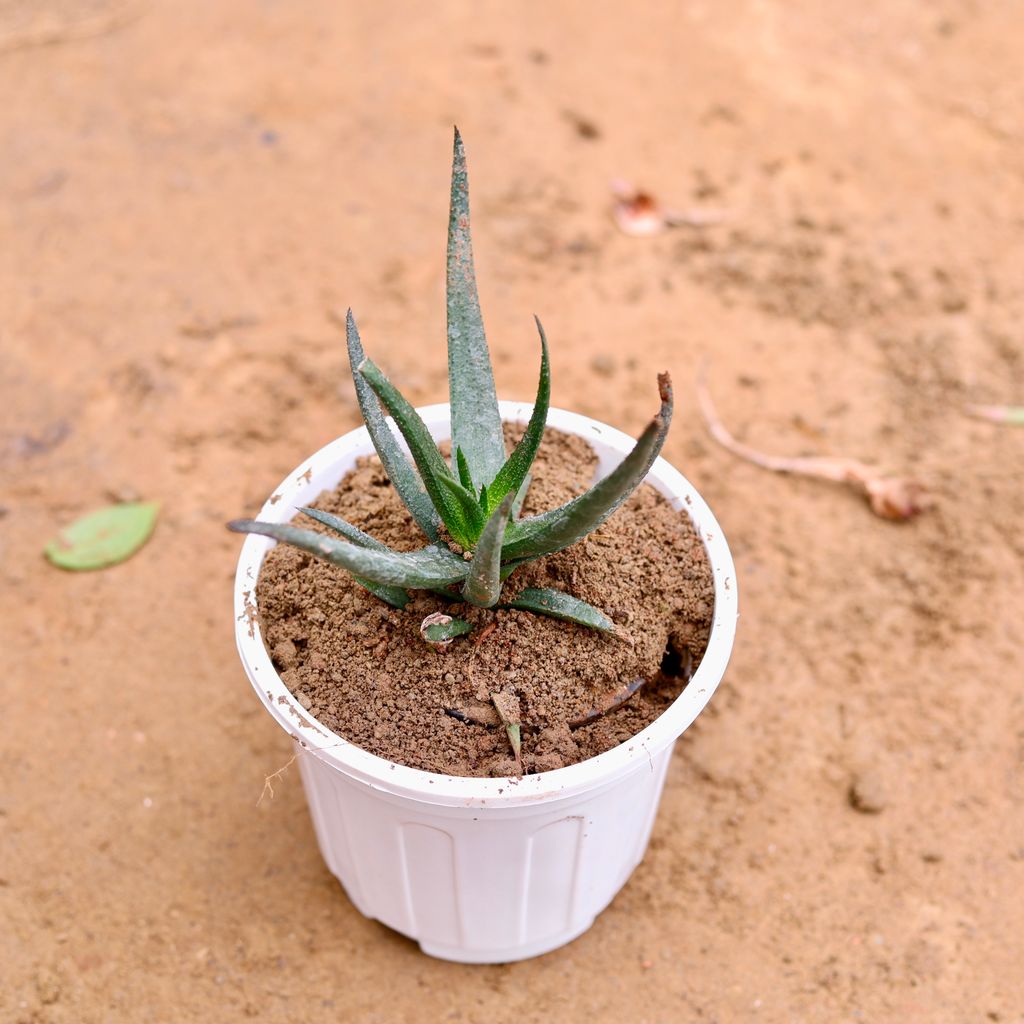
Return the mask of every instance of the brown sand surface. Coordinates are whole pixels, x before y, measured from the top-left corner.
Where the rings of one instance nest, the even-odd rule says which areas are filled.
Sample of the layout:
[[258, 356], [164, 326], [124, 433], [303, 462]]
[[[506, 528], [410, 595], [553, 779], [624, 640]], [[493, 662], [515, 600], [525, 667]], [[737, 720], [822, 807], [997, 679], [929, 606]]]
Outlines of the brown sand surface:
[[[0, 774], [0, 1022], [14, 1022], [603, 1021], [956, 1022], [1024, 1020], [1023, 547], [1020, 518], [1024, 433], [964, 418], [964, 401], [1024, 401], [1024, 85], [1024, 18], [1013, 0], [588, 4], [353, 3], [112, 0], [0, 0], [0, 505], [0, 636], [6, 660]], [[289, 759], [289, 741], [256, 702], [234, 654], [229, 596], [238, 543], [222, 522], [256, 508], [292, 466], [358, 421], [333, 311], [356, 307], [366, 343], [416, 403], [444, 399], [443, 235], [452, 122], [468, 139], [481, 291], [502, 395], [530, 396], [537, 372], [531, 312], [542, 314], [552, 345], [554, 400], [635, 433], [648, 418], [655, 371], [672, 370], [679, 402], [666, 453], [706, 494], [734, 545], [743, 607], [738, 645], [724, 688], [678, 747], [647, 859], [590, 933], [535, 962], [475, 969], [438, 962], [352, 908], [320, 861], [294, 767], [257, 807], [264, 777]], [[694, 411], [691, 384], [699, 355], [710, 354], [719, 409], [741, 438], [775, 452], [849, 454], [928, 479], [937, 507], [909, 525], [882, 522], [856, 497], [831, 485], [770, 475], [714, 447]], [[45, 564], [40, 548], [61, 525], [98, 503], [134, 494], [164, 503], [156, 535], [140, 554], [113, 570], [71, 576]], [[725, 211], [725, 222], [641, 239], [620, 235], [609, 218], [610, 180], [632, 178], [681, 210]]]

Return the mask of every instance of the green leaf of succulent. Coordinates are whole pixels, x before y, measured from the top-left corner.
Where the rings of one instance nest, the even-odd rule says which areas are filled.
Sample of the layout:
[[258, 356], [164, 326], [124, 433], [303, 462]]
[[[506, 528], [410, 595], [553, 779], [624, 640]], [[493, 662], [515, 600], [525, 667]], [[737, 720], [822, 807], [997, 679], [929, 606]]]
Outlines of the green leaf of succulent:
[[466, 164], [462, 138], [455, 129], [447, 258], [447, 329], [450, 397], [453, 448], [464, 452], [474, 479], [484, 483], [492, 480], [505, 461], [506, 453], [491, 364], [482, 319], [475, 276], [471, 241]]
[[493, 481], [488, 490], [488, 515], [509, 492], [517, 492], [525, 479], [537, 453], [545, 428], [550, 402], [550, 368], [546, 335], [539, 319], [535, 317], [541, 343], [541, 365], [536, 398], [531, 416], [523, 436]]
[[472, 493], [475, 491], [470, 471], [464, 453], [460, 447], [456, 451], [456, 462], [459, 480], [462, 486]]
[[406, 606], [410, 599], [409, 595], [403, 588], [376, 583], [358, 575], [352, 578], [362, 587], [387, 604], [402, 611]]
[[445, 548], [432, 545], [413, 552], [403, 552], [368, 550], [324, 534], [287, 525], [247, 520], [234, 520], [227, 525], [234, 532], [259, 534], [289, 544], [347, 570], [354, 575], [381, 584], [418, 589], [442, 588], [462, 582], [468, 574], [468, 563]]
[[363, 577], [354, 575], [353, 579], [361, 586], [372, 594], [391, 606], [400, 610], [404, 609], [410, 599], [406, 590], [401, 587], [376, 583]]
[[383, 466], [397, 493], [429, 540], [437, 543], [439, 518], [419, 476], [400, 447], [385, 419], [373, 390], [358, 370], [365, 357], [352, 312], [348, 310], [346, 318], [346, 339], [350, 365], [359, 406], [369, 434]]
[[[301, 507], [299, 511], [318, 522], [339, 533], [352, 543], [364, 548], [380, 551], [391, 550], [384, 544], [340, 517], [315, 508]], [[408, 603], [409, 597], [405, 590], [400, 587], [381, 584], [356, 575], [354, 578], [360, 585], [391, 606], [401, 609]]]
[[467, 530], [468, 525], [461, 501], [443, 482], [449, 482], [461, 490], [418, 413], [371, 360], [365, 357], [358, 369], [393, 418], [409, 447], [430, 499], [449, 531], [458, 543], [465, 547], [471, 546], [474, 539]]
[[51, 563], [66, 570], [83, 571], [105, 568], [125, 560], [142, 546], [150, 536], [155, 525], [159, 504], [131, 502], [113, 505], [88, 513], [62, 529], [56, 538], [45, 547], [44, 554]]
[[601, 525], [628, 497], [643, 480], [661, 449], [670, 424], [673, 407], [671, 383], [667, 374], [660, 374], [659, 387], [662, 404], [658, 414], [645, 430], [632, 450], [612, 473], [595, 484], [591, 489], [557, 509], [513, 523], [502, 553], [503, 560], [533, 559], [568, 547]]
[[421, 637], [429, 643], [445, 646], [449, 645], [453, 639], [470, 633], [474, 627], [470, 622], [443, 614], [436, 613], [425, 618], [420, 628]]
[[501, 569], [501, 581], [504, 582], [519, 568], [524, 565], [529, 563], [532, 559], [526, 558], [510, 561], [503, 561]]
[[458, 529], [461, 535], [456, 537], [456, 530], [449, 525], [449, 529], [463, 547], [469, 548], [473, 546], [478, 538], [486, 520], [484, 513], [472, 492], [450, 477], [441, 477], [440, 482], [457, 505], [459, 514]]
[[469, 573], [462, 590], [462, 596], [468, 603], [487, 608], [496, 604], [501, 592], [501, 571], [502, 543], [515, 496], [509, 493], [488, 520], [480, 535], [472, 560], [469, 564]]
[[502, 606], [522, 610], [570, 622], [604, 632], [618, 635], [619, 631], [615, 624], [597, 608], [584, 601], [558, 590], [547, 588], [524, 588], [513, 601], [505, 602]]
[[528, 472], [521, 484], [516, 494], [512, 509], [512, 519], [518, 520], [532, 480], [532, 474]]
[[342, 518], [322, 510], [310, 507], [299, 507], [298, 511], [340, 534], [353, 543], [361, 547], [376, 550], [391, 550], [383, 543]]

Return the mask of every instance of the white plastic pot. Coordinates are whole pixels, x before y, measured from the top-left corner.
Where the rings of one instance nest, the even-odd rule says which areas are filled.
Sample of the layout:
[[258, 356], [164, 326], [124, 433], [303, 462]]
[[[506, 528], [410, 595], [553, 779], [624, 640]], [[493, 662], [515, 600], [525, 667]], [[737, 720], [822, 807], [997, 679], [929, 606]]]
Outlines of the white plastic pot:
[[[495, 963], [531, 957], [559, 947], [584, 932], [625, 883], [645, 851], [675, 741], [703, 709], [723, 676], [733, 645], [737, 615], [735, 570], [727, 543], [705, 502], [682, 475], [659, 457], [646, 480], [692, 518], [708, 552], [715, 583], [714, 622], [705, 656], [681, 695], [655, 722], [624, 744], [580, 764], [519, 779], [454, 778], [396, 764], [366, 752], [310, 718], [279, 677], [264, 646], [255, 614], [255, 587], [262, 560], [274, 541], [250, 534], [244, 542], [235, 582], [236, 641], [246, 672], [265, 706], [297, 743], [301, 773], [322, 855], [358, 910], [412, 938], [430, 955], [460, 962]], [[325, 490], [334, 488], [359, 457], [374, 453], [367, 431], [360, 427], [326, 446], [291, 473], [259, 513], [263, 521], [285, 522]], [[584, 437], [597, 451], [600, 477], [616, 465], [635, 443], [628, 435], [583, 416], [551, 408], [547, 426]], [[445, 403], [418, 410], [436, 440], [449, 438], [449, 408]], [[532, 410], [529, 404], [501, 402], [504, 420], [526, 423]]]

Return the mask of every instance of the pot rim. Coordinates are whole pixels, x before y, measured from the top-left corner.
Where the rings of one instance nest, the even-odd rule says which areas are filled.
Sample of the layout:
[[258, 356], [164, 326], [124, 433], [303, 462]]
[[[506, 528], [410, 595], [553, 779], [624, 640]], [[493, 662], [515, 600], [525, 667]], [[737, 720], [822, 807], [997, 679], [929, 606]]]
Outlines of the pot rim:
[[[235, 633], [239, 653], [248, 677], [267, 709], [303, 750], [316, 756], [350, 777], [386, 794], [440, 806], [506, 808], [552, 801], [598, 789], [650, 763], [652, 756], [674, 742], [706, 706], [725, 672], [734, 642], [739, 607], [735, 569], [728, 543], [709, 507], [690, 482], [660, 456], [645, 478], [677, 508], [688, 513], [706, 549], [713, 574], [715, 605], [709, 641], [703, 659], [680, 696], [649, 726], [613, 749], [568, 767], [519, 778], [481, 778], [438, 774], [392, 762], [360, 748], [312, 718], [291, 694], [272, 663], [262, 639], [256, 615], [255, 586], [262, 559], [276, 541], [250, 533], [242, 545], [234, 586]], [[327, 444], [290, 473], [263, 506], [258, 519], [285, 523], [295, 515], [293, 496], [345, 460], [375, 453], [364, 425]], [[635, 442], [628, 434], [582, 415], [551, 407], [546, 426], [594, 440], [625, 457]], [[450, 437], [449, 404], [441, 403], [417, 409], [437, 440]], [[498, 406], [503, 420], [525, 424], [532, 411], [532, 403], [501, 401]]]

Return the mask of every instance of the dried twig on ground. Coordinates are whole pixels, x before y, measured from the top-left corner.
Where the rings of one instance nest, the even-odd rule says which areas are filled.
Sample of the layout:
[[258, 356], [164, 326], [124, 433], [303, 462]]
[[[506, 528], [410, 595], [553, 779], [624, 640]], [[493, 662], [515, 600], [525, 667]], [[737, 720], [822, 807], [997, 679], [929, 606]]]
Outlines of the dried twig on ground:
[[776, 472], [807, 476], [849, 485], [864, 496], [875, 514], [891, 521], [906, 521], [928, 508], [925, 485], [912, 478], [882, 476], [874, 468], [856, 460], [838, 457], [815, 456], [811, 457], [780, 457], [767, 455], [737, 440], [723, 425], [717, 414], [708, 389], [706, 366], [702, 366], [698, 374], [697, 395], [700, 409], [710, 432], [717, 442], [737, 456], [762, 467]]
[[[7, 29], [0, 24], [0, 55], [32, 48], [59, 45], [64, 43], [99, 37], [128, 26], [144, 13], [145, 8], [141, 0], [128, 0], [123, 3], [107, 5], [105, 9], [78, 17], [65, 17], [45, 10], [37, 11], [31, 4], [21, 5], [31, 13], [24, 24]], [[75, 10], [74, 5], [64, 5], [70, 10]]]

